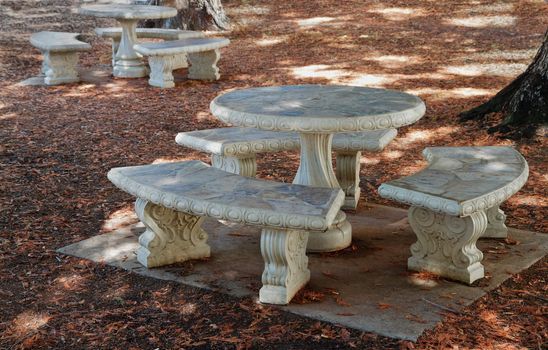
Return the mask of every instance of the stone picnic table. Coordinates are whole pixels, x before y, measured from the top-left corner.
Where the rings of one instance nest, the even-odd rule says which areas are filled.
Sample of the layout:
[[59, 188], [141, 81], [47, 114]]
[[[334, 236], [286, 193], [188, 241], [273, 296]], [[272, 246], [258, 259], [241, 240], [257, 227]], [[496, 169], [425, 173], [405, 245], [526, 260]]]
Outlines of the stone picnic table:
[[[361, 131], [396, 128], [414, 123], [425, 114], [425, 104], [419, 97], [393, 90], [335, 85], [288, 85], [290, 86], [264, 87], [236, 90], [217, 96], [211, 103], [210, 107], [213, 115], [228, 124], [271, 131], [293, 131], [299, 133], [301, 146], [300, 164], [293, 183], [312, 186], [336, 188], [340, 187], [332, 167], [331, 145], [334, 134]], [[339, 211], [334, 223], [326, 232], [310, 234], [307, 249], [314, 252], [336, 251], [348, 247], [351, 242], [351, 226], [343, 212]]]
[[167, 18], [176, 16], [177, 12], [175, 8], [160, 6], [137, 5], [117, 4], [103, 4], [99, 5], [84, 5], [77, 9], [77, 13], [84, 15], [88, 15], [97, 17], [114, 18], [119, 22], [122, 28], [122, 35], [118, 50], [116, 54], [116, 64], [113, 70], [114, 77], [138, 78], [147, 76], [148, 72], [138, 53], [134, 50], [133, 46], [137, 43], [136, 27], [138, 20]]

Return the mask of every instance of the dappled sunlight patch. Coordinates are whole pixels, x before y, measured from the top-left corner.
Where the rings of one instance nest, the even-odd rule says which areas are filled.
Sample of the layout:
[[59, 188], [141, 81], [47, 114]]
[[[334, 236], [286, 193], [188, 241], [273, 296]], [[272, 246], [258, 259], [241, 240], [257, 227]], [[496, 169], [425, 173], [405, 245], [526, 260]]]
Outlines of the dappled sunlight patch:
[[371, 86], [382, 87], [386, 84], [392, 83], [398, 79], [388, 77], [391, 75], [373, 74], [359, 74], [354, 78], [345, 82], [350, 85], [357, 86]]
[[400, 158], [403, 156], [403, 152], [396, 150], [391, 150], [393, 151], [388, 151], [383, 153], [383, 157], [388, 159], [393, 160]]
[[153, 164], [170, 163], [183, 161], [187, 160], [191, 160], [195, 159], [191, 153], [189, 156], [185, 157], [170, 157], [172, 158], [164, 157], [157, 158], [151, 163]]
[[419, 142], [426, 142], [431, 141], [436, 138], [442, 138], [453, 133], [457, 132], [462, 128], [454, 126], [444, 126], [436, 129], [430, 130], [415, 130], [408, 132], [404, 137], [398, 137], [395, 141], [394, 139], [394, 144], [400, 147], [405, 148], [414, 143]]
[[337, 80], [349, 74], [347, 71], [338, 69], [328, 69], [331, 67], [328, 65], [319, 64], [321, 65], [311, 65], [299, 67], [295, 67], [290, 69], [294, 77], [299, 78], [320, 78], [333, 80]]
[[528, 62], [533, 59], [535, 55], [537, 50], [533, 49], [526, 49], [522, 50], [496, 50], [484, 52], [476, 52], [468, 54], [462, 58], [467, 59], [478, 59], [501, 60], [512, 60], [514, 61], [519, 60], [523, 60]]
[[472, 28], [499, 27], [507, 27], [514, 26], [517, 20], [516, 16], [500, 15], [495, 16], [474, 16], [463, 18], [456, 18], [446, 19], [443, 23], [455, 26], [460, 26]]
[[498, 63], [496, 64], [471, 64], [459, 66], [448, 66], [441, 69], [440, 72], [447, 74], [466, 76], [493, 76], [514, 77], [526, 70], [528, 64], [514, 63]]
[[430, 88], [426, 88], [405, 90], [405, 92], [415, 95], [422, 96], [428, 96], [433, 101], [438, 101], [453, 98], [467, 98], [481, 96], [489, 96], [494, 94], [499, 90], [491, 89], [486, 89], [470, 88], [458, 88], [446, 90], [447, 89]]
[[16, 337], [24, 337], [30, 335], [34, 333], [40, 328], [44, 326], [48, 323], [51, 318], [52, 317], [44, 313], [40, 313], [32, 311], [26, 311], [19, 314], [12, 322], [9, 328], [9, 332], [11, 336]]
[[295, 20], [296, 24], [301, 28], [312, 27], [324, 24], [325, 23], [334, 21], [337, 18], [329, 17], [316, 17], [312, 18]]
[[371, 165], [375, 165], [380, 163], [380, 159], [377, 157], [372, 157], [368, 155], [364, 156], [362, 156], [360, 160], [360, 164]]
[[101, 232], [109, 232], [129, 225], [138, 222], [138, 220], [133, 209], [133, 206], [127, 206], [118, 210], [109, 215], [109, 216], [106, 220], [105, 219], [101, 228]]
[[421, 62], [423, 60], [419, 56], [399, 55], [383, 55], [379, 56], [373, 56], [364, 59], [376, 62], [380, 65], [387, 68], [399, 68], [407, 66], [411, 64], [416, 64]]
[[439, 275], [424, 271], [419, 272], [415, 272], [409, 273], [407, 280], [410, 284], [414, 285], [423, 289], [431, 289], [439, 285]]
[[18, 115], [15, 113], [2, 113], [4, 114], [0, 114], [0, 120], [4, 120], [12, 118], [14, 118]]
[[525, 195], [519, 193], [507, 199], [507, 204], [514, 206], [523, 205], [527, 206], [548, 207], [548, 199], [543, 196]]
[[216, 119], [212, 117], [212, 115], [208, 112], [202, 111], [200, 111], [196, 113], [196, 119], [201, 122], [209, 120], [216, 120]]
[[73, 274], [72, 275], [66, 276], [62, 276], [55, 279], [55, 281], [60, 288], [65, 290], [68, 291], [72, 291], [81, 290], [84, 285], [86, 281], [86, 278], [81, 275]]
[[287, 36], [279, 36], [275, 37], [269, 37], [261, 39], [255, 41], [256, 45], [263, 47], [271, 46], [285, 42], [287, 40]]
[[424, 15], [424, 10], [417, 8], [390, 7], [388, 8], [378, 8], [366, 11], [368, 12], [382, 15], [385, 19], [395, 21], [401, 21], [420, 16]]

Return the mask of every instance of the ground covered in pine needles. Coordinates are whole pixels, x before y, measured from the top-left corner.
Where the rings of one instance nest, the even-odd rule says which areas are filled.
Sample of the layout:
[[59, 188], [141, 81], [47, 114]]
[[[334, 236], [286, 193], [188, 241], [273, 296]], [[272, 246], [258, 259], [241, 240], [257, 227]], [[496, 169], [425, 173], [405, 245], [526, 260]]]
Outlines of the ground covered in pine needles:
[[[245, 299], [238, 299], [174, 283], [154, 280], [105, 266], [56, 254], [54, 249], [108, 230], [106, 222], [131, 208], [132, 198], [110, 185], [105, 175], [111, 167], [183, 159], [206, 159], [206, 155], [176, 146], [173, 139], [177, 132], [222, 126], [207, 110], [211, 99], [228, 89], [299, 83], [334, 83], [400, 89], [419, 95], [427, 103], [427, 115], [414, 125], [399, 130], [399, 137], [380, 154], [364, 154], [361, 176], [363, 202], [388, 203], [377, 197], [376, 188], [384, 181], [414, 172], [425, 164], [420, 155], [422, 148], [433, 145], [513, 145], [527, 158], [531, 169], [528, 184], [503, 206], [510, 227], [547, 233], [546, 208], [546, 137], [540, 133], [518, 141], [485, 132], [500, 121], [500, 116], [464, 123], [458, 122], [458, 114], [488, 99], [526, 68], [540, 44], [548, 23], [548, 9], [544, 1], [379, 1], [343, 0], [295, 1], [224, 0], [234, 28], [226, 34], [233, 43], [221, 52], [221, 80], [211, 83], [179, 79], [175, 89], [160, 90], [147, 85], [147, 79], [100, 79], [96, 82], [53, 87], [16, 86], [16, 82], [39, 73], [41, 55], [27, 42], [31, 33], [42, 30], [82, 32], [94, 50], [81, 56], [83, 68], [108, 70], [111, 44], [92, 35], [93, 27], [115, 24], [70, 13], [77, 1], [59, 0], [4, 0], [0, 5], [0, 160], [0, 348], [102, 348], [106, 349], [227, 348], [303, 349], [336, 348], [547, 348], [546, 258], [458, 314], [447, 313], [444, 323], [423, 335], [417, 343], [395, 340], [300, 317]], [[260, 177], [290, 182], [298, 163], [297, 153], [262, 156], [259, 161]]]

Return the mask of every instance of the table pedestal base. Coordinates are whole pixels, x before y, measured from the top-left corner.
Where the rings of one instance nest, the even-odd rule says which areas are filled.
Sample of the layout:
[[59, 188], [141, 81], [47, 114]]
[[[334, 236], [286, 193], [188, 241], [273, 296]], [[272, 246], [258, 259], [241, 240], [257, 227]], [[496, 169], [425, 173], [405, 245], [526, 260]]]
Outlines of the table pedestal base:
[[333, 224], [326, 232], [316, 232], [310, 233], [307, 246], [307, 252], [326, 252], [337, 251], [346, 248], [351, 244], [352, 234], [351, 224], [347, 221], [345, 212], [339, 211]]
[[[340, 188], [332, 166], [331, 150], [333, 134], [326, 134], [300, 133], [301, 152], [300, 165], [293, 183], [310, 186], [334, 188]], [[312, 252], [325, 252], [336, 251], [348, 247], [351, 242], [351, 225], [346, 219], [346, 215], [340, 210], [331, 227], [325, 232], [315, 232], [310, 234], [307, 247], [307, 251]]]
[[122, 28], [122, 34], [121, 39], [116, 56], [116, 64], [113, 69], [113, 74], [115, 77], [130, 78], [140, 78], [148, 75], [148, 70], [141, 58], [133, 48], [133, 47], [137, 41], [136, 34], [136, 25], [138, 20], [132, 19], [118, 19]]

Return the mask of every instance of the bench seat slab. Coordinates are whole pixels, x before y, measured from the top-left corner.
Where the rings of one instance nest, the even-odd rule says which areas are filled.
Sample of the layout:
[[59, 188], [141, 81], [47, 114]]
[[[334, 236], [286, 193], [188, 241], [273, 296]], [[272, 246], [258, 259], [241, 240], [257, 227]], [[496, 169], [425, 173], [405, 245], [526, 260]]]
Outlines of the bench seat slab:
[[[295, 150], [300, 149], [300, 139], [298, 133], [265, 131], [260, 129], [236, 127], [228, 127], [179, 133], [176, 138], [176, 142], [181, 145], [206, 152], [211, 154], [212, 165], [226, 171], [252, 177], [256, 176], [256, 154]], [[380, 130], [337, 134], [333, 136], [332, 145], [332, 150], [336, 152], [336, 176], [340, 186], [347, 195], [342, 209], [356, 209], [360, 195], [359, 176], [361, 155], [361, 151], [380, 152], [397, 136], [397, 129]]]
[[425, 270], [467, 283], [483, 277], [482, 254], [476, 247], [476, 240], [481, 237], [506, 238], [508, 230], [504, 222], [506, 217], [499, 207], [501, 203], [519, 190], [525, 183], [528, 177], [528, 164], [519, 152], [510, 147], [488, 146], [484, 147], [448, 147], [426, 148], [423, 153], [430, 165], [416, 174], [382, 184], [378, 191], [381, 196], [412, 205], [409, 211], [409, 221], [418, 239], [411, 249], [412, 257], [407, 261], [410, 270]]
[[275, 304], [287, 304], [299, 289], [303, 287], [310, 279], [306, 249], [308, 234], [307, 230], [324, 231], [332, 224], [345, 196], [342, 191], [329, 188], [317, 188], [258, 180], [229, 173], [197, 161], [159, 164], [112, 169], [107, 176], [119, 188], [136, 196], [135, 211], [147, 229], [139, 238], [138, 261], [146, 267], [155, 267], [210, 256], [210, 248], [207, 242], [208, 234], [200, 228], [205, 216], [246, 224], [263, 226], [261, 237], [261, 252], [265, 265], [262, 277], [263, 285], [260, 291], [260, 302]]
[[54, 32], [45, 31], [32, 34], [30, 40], [31, 44], [42, 52], [43, 60], [41, 68], [41, 72], [45, 77], [44, 81], [46, 85], [54, 85], [77, 82], [80, 81], [77, 70], [77, 65], [80, 51], [87, 51], [91, 49], [91, 45], [85, 42], [78, 40], [80, 33]]

